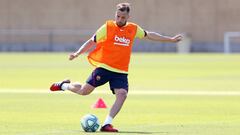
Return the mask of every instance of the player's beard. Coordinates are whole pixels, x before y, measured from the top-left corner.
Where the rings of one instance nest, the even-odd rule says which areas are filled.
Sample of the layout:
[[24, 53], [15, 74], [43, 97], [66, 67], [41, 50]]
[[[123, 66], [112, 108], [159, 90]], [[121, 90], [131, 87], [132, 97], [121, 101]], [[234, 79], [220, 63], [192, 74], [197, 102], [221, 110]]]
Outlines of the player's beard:
[[125, 22], [117, 22], [118, 27], [122, 27], [126, 25], [127, 21]]

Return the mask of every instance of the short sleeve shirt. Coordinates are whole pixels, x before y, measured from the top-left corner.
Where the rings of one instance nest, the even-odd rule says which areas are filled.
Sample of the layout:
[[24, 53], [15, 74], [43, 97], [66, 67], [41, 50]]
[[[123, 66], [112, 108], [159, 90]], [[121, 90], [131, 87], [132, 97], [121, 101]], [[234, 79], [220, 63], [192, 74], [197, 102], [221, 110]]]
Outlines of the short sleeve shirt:
[[[97, 43], [100, 41], [105, 39], [107, 35], [107, 31], [106, 24], [105, 24], [101, 26], [96, 32], [93, 38], [95, 39], [93, 40]], [[136, 38], [142, 39], [142, 38], [146, 36], [146, 32], [139, 26], [137, 24], [137, 31], [135, 37]]]

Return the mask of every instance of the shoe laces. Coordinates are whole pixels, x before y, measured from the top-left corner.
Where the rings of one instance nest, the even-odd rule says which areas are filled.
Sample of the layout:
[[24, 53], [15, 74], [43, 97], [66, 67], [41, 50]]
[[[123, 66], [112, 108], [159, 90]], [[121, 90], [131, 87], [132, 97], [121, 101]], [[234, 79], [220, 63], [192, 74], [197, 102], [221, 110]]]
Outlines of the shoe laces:
[[61, 86], [61, 83], [55, 83], [55, 86]]

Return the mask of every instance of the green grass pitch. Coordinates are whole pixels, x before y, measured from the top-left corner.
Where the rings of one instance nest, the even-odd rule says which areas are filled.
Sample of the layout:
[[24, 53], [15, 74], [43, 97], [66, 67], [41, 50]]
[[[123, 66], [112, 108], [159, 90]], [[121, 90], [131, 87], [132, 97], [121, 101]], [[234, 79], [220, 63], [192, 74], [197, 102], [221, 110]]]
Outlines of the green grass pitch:
[[[231, 55], [215, 54], [191, 54], [187, 55], [147, 53], [134, 53], [131, 60], [129, 76], [129, 86], [130, 86], [128, 98], [121, 111], [112, 124], [121, 131], [117, 134], [124, 135], [137, 135], [141, 134], [162, 135], [240, 135], [240, 55], [236, 54]], [[0, 135], [73, 135], [86, 134], [80, 127], [80, 118], [84, 115], [90, 113], [95, 114], [99, 119], [102, 124], [115, 98], [111, 93], [107, 84], [98, 88], [89, 96], [80, 96], [67, 91], [53, 93], [49, 92], [49, 87], [52, 82], [61, 80], [65, 78], [69, 78], [74, 81], [84, 82], [93, 69], [88, 63], [86, 59], [86, 55], [80, 57], [73, 61], [68, 61], [68, 54], [64, 53], [0, 53]], [[96, 109], [90, 108], [99, 98], [103, 98], [109, 108], [106, 109]], [[107, 134], [99, 132], [88, 134]]]

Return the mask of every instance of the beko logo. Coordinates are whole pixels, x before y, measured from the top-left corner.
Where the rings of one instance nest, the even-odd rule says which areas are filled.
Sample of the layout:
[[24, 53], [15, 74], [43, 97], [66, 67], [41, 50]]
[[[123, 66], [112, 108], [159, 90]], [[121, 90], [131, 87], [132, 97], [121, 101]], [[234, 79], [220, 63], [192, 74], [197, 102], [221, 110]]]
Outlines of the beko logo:
[[116, 35], [115, 34], [114, 40], [115, 40], [114, 44], [116, 45], [129, 46], [130, 43], [130, 39], [128, 39], [124, 37], [119, 37]]

